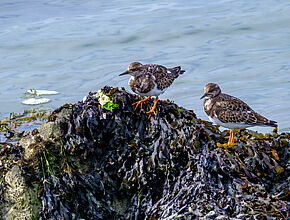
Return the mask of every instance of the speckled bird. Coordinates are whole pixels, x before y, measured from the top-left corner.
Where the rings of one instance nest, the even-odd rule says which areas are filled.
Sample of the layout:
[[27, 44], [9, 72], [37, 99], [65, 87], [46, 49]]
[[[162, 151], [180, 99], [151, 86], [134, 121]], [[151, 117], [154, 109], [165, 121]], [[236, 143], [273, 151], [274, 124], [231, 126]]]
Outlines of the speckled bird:
[[177, 77], [185, 72], [183, 69], [182, 71], [180, 66], [171, 68], [167, 68], [163, 66], [155, 64], [144, 64], [144, 65], [139, 62], [132, 62], [128, 67], [127, 71], [120, 74], [120, 76], [128, 74], [131, 76], [129, 80], [128, 84], [132, 90], [134, 92], [142, 96], [147, 96], [147, 98], [134, 103], [131, 105], [136, 105], [135, 111], [139, 105], [142, 109], [142, 104], [152, 96], [156, 96], [154, 104], [150, 111], [147, 112], [150, 118], [152, 113], [156, 114], [155, 110], [158, 100], [158, 96], [163, 93], [164, 93], [166, 89], [170, 86]]
[[204, 88], [204, 94], [200, 99], [204, 98], [203, 106], [206, 113], [211, 121], [216, 124], [230, 129], [230, 137], [228, 142], [228, 146], [234, 144], [234, 135], [235, 137], [234, 128], [243, 129], [254, 126], [266, 126], [277, 127], [277, 122], [268, 119], [252, 110], [246, 103], [235, 97], [222, 93], [220, 88], [217, 84], [209, 83]]

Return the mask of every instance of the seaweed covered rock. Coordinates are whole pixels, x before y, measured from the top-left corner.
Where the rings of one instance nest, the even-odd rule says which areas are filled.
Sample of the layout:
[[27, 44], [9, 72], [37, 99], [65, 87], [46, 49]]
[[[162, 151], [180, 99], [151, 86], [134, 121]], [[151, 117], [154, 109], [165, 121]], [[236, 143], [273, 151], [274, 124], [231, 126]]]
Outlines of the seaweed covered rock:
[[[36, 198], [43, 206], [31, 205], [34, 215], [41, 219], [191, 219], [199, 218], [210, 219], [245, 219], [249, 218], [260, 219], [288, 219], [289, 203], [289, 159], [290, 133], [279, 134], [275, 132], [264, 135], [246, 130], [238, 132], [239, 143], [230, 149], [217, 148], [217, 143], [227, 142], [228, 133], [219, 131], [218, 127], [197, 118], [193, 111], [186, 110], [169, 101], [160, 101], [157, 106], [157, 115], [148, 119], [146, 112], [154, 103], [151, 99], [144, 105], [145, 109], [134, 110], [133, 104], [139, 97], [122, 90], [105, 87], [101, 93], [90, 93], [84, 100], [73, 105], [65, 105], [53, 112], [45, 124], [20, 140], [21, 150], [18, 156], [25, 166], [21, 167], [27, 175], [22, 175], [30, 192], [30, 198]], [[6, 206], [7, 202], [4, 195], [7, 189], [5, 180], [0, 186], [0, 202]], [[6, 154], [6, 158], [11, 154]]]
[[[1, 160], [0, 165], [1, 176], [0, 189], [0, 214], [1, 219], [18, 219], [16, 220], [25, 219], [29, 219], [33, 215], [31, 198], [27, 187], [25, 179], [21, 171], [21, 159], [20, 155], [21, 150], [17, 149], [19, 146], [14, 147], [6, 146], [5, 149], [2, 149], [0, 155]], [[7, 157], [4, 155], [7, 151], [11, 155]]]
[[31, 175], [27, 167], [31, 165], [25, 161], [23, 154], [24, 150], [17, 142], [29, 132], [22, 128], [31, 129], [38, 125], [31, 124], [31, 122], [36, 122], [37, 124], [47, 119], [47, 111], [40, 109], [38, 110], [26, 110], [22, 113], [12, 113], [7, 117], [0, 121], [0, 140], [1, 138], [0, 147], [0, 219], [16, 220], [29, 219], [35, 216], [34, 213], [38, 214], [41, 207], [41, 202], [37, 197], [37, 193], [38, 183], [30, 184], [29, 180]]

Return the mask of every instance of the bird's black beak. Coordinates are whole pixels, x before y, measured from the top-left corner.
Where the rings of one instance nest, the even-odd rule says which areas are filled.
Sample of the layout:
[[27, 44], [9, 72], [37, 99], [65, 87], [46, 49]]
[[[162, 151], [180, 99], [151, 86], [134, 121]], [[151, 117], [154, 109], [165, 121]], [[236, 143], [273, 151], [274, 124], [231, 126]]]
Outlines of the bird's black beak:
[[207, 96], [206, 92], [200, 99], [202, 99], [206, 96]]
[[129, 71], [126, 71], [122, 73], [118, 76], [123, 76], [124, 75], [129, 74]]

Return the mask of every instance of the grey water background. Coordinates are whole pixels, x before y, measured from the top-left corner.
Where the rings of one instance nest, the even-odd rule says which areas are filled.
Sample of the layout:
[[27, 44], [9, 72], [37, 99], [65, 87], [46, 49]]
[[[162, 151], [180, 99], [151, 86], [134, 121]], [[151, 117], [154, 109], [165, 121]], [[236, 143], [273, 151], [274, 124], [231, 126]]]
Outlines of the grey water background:
[[[119, 73], [124, 72], [131, 61], [138, 61], [145, 63], [158, 63], [169, 67], [180, 65], [187, 71], [159, 98], [172, 100], [179, 105], [194, 110], [198, 117], [208, 120], [200, 99], [205, 84], [209, 82], [219, 83], [223, 92], [239, 97], [255, 110], [270, 119], [278, 121], [280, 131], [290, 131], [290, 0], [267, 0], [259, 1], [237, 0], [221, 0], [137, 1], [122, 0], [116, 1], [94, 0], [74, 0], [70, 1], [58, 0], [46, 1], [34, 0], [1, 0], [0, 5], [0, 106], [1, 118], [11, 112], [21, 112], [32, 107], [21, 104], [24, 99], [24, 92], [28, 89], [43, 89], [60, 91], [59, 95], [45, 97], [53, 100], [42, 107], [56, 109], [64, 103], [74, 103], [80, 100], [90, 91], [96, 91], [106, 85], [117, 87], [124, 87], [129, 90], [127, 83], [128, 77], [118, 77]], [[255, 127], [254, 130], [270, 132], [272, 128], [261, 128]]]

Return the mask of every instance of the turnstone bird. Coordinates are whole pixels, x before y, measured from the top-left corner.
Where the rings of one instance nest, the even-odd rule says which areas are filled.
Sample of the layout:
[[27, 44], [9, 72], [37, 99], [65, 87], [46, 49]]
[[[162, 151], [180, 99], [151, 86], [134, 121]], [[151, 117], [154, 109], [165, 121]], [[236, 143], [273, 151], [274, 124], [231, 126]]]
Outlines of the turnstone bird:
[[206, 113], [211, 121], [216, 124], [230, 129], [230, 137], [227, 145], [234, 145], [234, 128], [243, 129], [254, 126], [266, 126], [277, 127], [277, 122], [268, 119], [252, 110], [246, 103], [235, 97], [222, 93], [220, 88], [217, 84], [209, 83], [204, 88], [204, 95], [200, 98], [202, 99], [204, 98], [203, 106]]
[[131, 76], [129, 80], [128, 84], [132, 90], [134, 92], [142, 96], [148, 96], [148, 97], [140, 101], [134, 103], [131, 105], [136, 105], [135, 111], [140, 104], [142, 109], [142, 103], [149, 99], [152, 96], [156, 96], [154, 104], [151, 110], [147, 112], [150, 118], [152, 113], [156, 114], [155, 110], [158, 100], [158, 96], [164, 92], [173, 82], [179, 75], [184, 73], [185, 71], [179, 66], [171, 68], [167, 68], [163, 66], [155, 64], [146, 64], [144, 65], [138, 62], [133, 62], [128, 66], [128, 70], [120, 74], [120, 76], [130, 74]]

